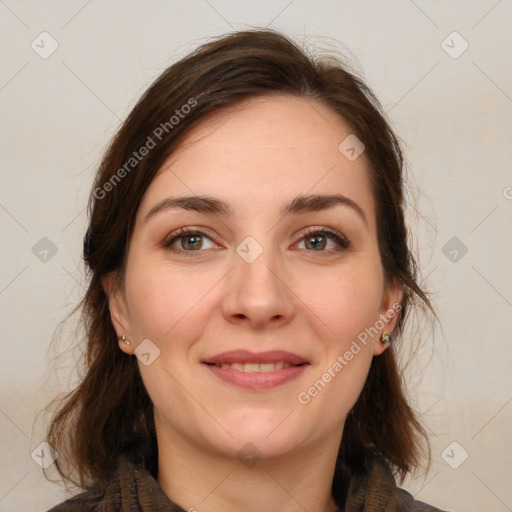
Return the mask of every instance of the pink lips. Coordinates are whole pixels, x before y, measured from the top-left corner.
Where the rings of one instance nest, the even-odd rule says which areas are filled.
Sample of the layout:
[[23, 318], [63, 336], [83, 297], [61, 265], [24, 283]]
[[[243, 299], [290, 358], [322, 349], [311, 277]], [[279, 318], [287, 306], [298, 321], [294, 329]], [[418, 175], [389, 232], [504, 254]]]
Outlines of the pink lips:
[[[254, 353], [244, 350], [239, 350], [222, 353], [216, 356], [207, 358], [203, 363], [210, 371], [220, 379], [231, 384], [247, 389], [258, 390], [270, 389], [290, 381], [298, 377], [309, 365], [308, 361], [294, 354], [284, 351], [274, 351], [258, 353]], [[290, 364], [291, 366], [267, 372], [248, 372], [230, 367], [222, 368], [216, 365], [235, 363], [262, 364], [274, 362], [281, 362]]]
[[207, 358], [204, 362], [207, 363], [221, 364], [226, 363], [265, 363], [281, 361], [296, 365], [308, 363], [308, 361], [292, 353], [285, 351], [272, 351], [257, 353], [253, 353], [246, 350], [236, 350], [219, 354], [219, 355]]

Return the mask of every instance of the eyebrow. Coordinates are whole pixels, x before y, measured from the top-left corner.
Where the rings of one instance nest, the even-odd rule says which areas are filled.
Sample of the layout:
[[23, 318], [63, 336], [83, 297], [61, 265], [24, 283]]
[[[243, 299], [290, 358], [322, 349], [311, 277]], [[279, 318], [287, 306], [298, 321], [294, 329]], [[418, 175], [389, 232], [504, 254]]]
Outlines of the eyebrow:
[[[367, 227], [368, 223], [365, 213], [358, 203], [347, 197], [341, 194], [331, 194], [329, 195], [300, 195], [296, 197], [289, 203], [281, 208], [280, 215], [285, 216], [289, 214], [296, 214], [321, 211], [331, 209], [338, 205], [346, 206], [351, 208], [359, 214]], [[144, 220], [145, 222], [156, 213], [171, 209], [179, 208], [202, 213], [211, 213], [231, 217], [234, 213], [230, 206], [224, 201], [208, 196], [195, 196], [173, 197], [166, 198], [159, 202], [149, 211]]]

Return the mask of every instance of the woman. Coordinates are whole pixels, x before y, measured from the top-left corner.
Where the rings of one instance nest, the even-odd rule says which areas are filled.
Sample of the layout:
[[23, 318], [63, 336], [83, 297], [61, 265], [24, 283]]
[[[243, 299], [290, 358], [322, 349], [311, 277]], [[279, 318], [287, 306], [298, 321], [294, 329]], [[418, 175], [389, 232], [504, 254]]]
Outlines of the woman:
[[418, 297], [433, 313], [429, 300], [416, 281], [416, 267], [408, 246], [403, 210], [401, 150], [371, 91], [337, 60], [311, 58], [284, 36], [268, 29], [229, 34], [205, 45], [166, 70], [141, 98], [114, 139], [101, 164], [90, 200], [90, 223], [84, 242], [84, 258], [90, 270], [90, 285], [82, 304], [87, 336], [87, 372], [81, 384], [66, 399], [51, 421], [47, 441], [60, 454], [54, 464], [61, 475], [85, 491], [50, 510], [289, 511], [325, 512], [439, 510], [419, 502], [394, 482], [419, 465], [425, 433], [403, 393], [394, 347], [403, 330], [409, 308]]

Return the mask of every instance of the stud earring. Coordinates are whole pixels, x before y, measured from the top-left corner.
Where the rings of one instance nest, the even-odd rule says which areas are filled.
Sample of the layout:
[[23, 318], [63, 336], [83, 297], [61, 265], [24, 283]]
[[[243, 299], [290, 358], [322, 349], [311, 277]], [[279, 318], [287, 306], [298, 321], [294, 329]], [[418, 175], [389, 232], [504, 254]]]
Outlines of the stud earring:
[[390, 335], [387, 331], [383, 331], [383, 332], [381, 335], [380, 341], [388, 347], [390, 346]]
[[127, 340], [125, 336], [122, 336], [121, 341], [127, 344], [128, 345], [129, 345], [132, 343], [128, 340]]

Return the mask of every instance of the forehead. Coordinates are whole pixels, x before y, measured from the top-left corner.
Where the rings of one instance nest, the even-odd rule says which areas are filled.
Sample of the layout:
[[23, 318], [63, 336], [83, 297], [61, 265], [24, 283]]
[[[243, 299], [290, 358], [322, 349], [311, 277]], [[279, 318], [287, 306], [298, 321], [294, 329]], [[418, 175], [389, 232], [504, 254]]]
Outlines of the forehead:
[[208, 116], [188, 134], [169, 160], [177, 160], [186, 152], [189, 158], [195, 150], [203, 152], [221, 144], [222, 151], [230, 155], [252, 150], [262, 157], [273, 149], [284, 152], [288, 149], [295, 154], [317, 158], [322, 157], [320, 164], [325, 161], [332, 161], [333, 156], [339, 156], [338, 146], [342, 139], [351, 133], [351, 129], [340, 115], [316, 100], [281, 94], [276, 94], [248, 99]]
[[322, 194], [341, 193], [358, 202], [367, 213], [369, 220], [373, 219], [373, 200], [368, 179], [367, 164], [364, 153], [354, 161], [348, 160], [338, 148], [341, 142], [352, 133], [350, 127], [340, 115], [316, 100], [283, 95], [273, 95], [248, 100], [206, 118], [189, 133], [160, 169], [146, 192], [140, 207], [140, 214], [145, 215], [155, 203], [170, 195], [210, 195], [230, 202], [236, 213], [254, 215], [256, 204], [269, 210], [280, 207], [287, 199], [300, 194]]

